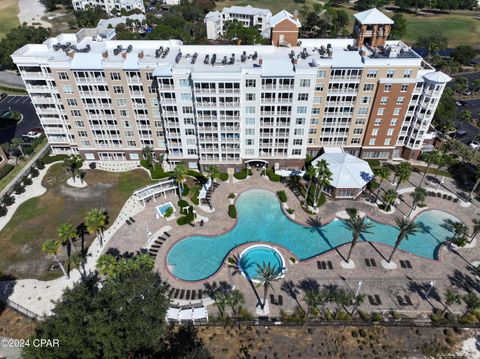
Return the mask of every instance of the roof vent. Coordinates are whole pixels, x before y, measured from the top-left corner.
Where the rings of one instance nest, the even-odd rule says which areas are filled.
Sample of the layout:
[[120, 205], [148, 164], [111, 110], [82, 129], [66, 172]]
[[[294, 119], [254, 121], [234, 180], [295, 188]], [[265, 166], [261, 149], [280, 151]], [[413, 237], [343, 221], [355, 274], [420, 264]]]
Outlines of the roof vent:
[[182, 56], [182, 53], [180, 52], [176, 55], [175, 60], [175, 62], [178, 64]]
[[210, 63], [209, 62], [209, 55], [207, 54], [204, 59], [203, 63], [206, 64]]
[[170, 49], [168, 46], [163, 53], [162, 56], [162, 58], [165, 58], [168, 54], [170, 50]]
[[192, 57], [191, 62], [191, 64], [195, 64], [196, 60], [198, 56], [198, 54], [196, 51]]

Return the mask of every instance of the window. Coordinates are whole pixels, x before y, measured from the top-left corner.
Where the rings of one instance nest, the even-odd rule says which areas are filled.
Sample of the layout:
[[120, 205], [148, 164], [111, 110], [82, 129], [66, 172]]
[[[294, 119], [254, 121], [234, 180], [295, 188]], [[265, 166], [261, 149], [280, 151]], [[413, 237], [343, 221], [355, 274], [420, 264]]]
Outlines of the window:
[[123, 94], [124, 92], [124, 88], [121, 86], [114, 86], [113, 89], [114, 89], [114, 93], [119, 94]]
[[296, 121], [296, 125], [304, 125], [305, 123], [305, 118], [297, 118]]
[[154, 110], [153, 113], [153, 117], [157, 118], [161, 117], [160, 111], [158, 110]]
[[368, 108], [366, 107], [360, 107], [358, 110], [358, 115], [364, 115], [368, 113]]
[[293, 149], [292, 151], [292, 155], [301, 155], [301, 149]]
[[247, 93], [246, 96], [246, 101], [255, 101], [255, 94], [253, 93]]
[[380, 102], [382, 105], [386, 105], [387, 103], [388, 97], [382, 97]]
[[71, 115], [74, 117], [80, 117], [81, 115], [80, 110], [71, 110]]
[[123, 117], [128, 117], [128, 111], [126, 110], [120, 110], [120, 116]]
[[384, 145], [390, 145], [391, 139], [392, 138], [386, 138], [384, 142]]
[[125, 133], [125, 137], [128, 138], [133, 138], [134, 136], [134, 135], [133, 131], [129, 130], [126, 130]]
[[63, 86], [63, 92], [66, 94], [71, 94], [73, 93], [73, 89], [72, 86]]
[[127, 146], [130, 147], [136, 147], [136, 142], [134, 141], [129, 140], [128, 142], [127, 140]]
[[404, 78], [410, 78], [413, 72], [411, 69], [408, 69], [404, 71]]
[[117, 105], [121, 107], [126, 106], [126, 99], [117, 99]]
[[377, 112], [377, 115], [383, 115], [384, 114], [384, 110], [386, 109], [382, 108], [379, 108]]
[[124, 121], [123, 124], [125, 128], [130, 128], [131, 126], [129, 121]]
[[246, 139], [245, 141], [245, 145], [249, 146], [253, 146], [254, 144], [254, 139]]
[[88, 135], [87, 131], [78, 131], [78, 136], [81, 137], [88, 137]]
[[146, 75], [146, 79], [149, 80], [153, 80], [153, 73], [151, 72], [147, 72]]
[[181, 100], [184, 101], [190, 101], [192, 100], [191, 93], [181, 93]]
[[394, 131], [394, 128], [389, 128], [387, 132], [387, 136], [392, 136]]
[[195, 135], [195, 133], [194, 129], [186, 129], [185, 131], [185, 135]]
[[384, 87], [384, 92], [390, 92], [391, 90], [392, 85], [390, 84], [385, 84]]
[[322, 70], [318, 70], [317, 73], [317, 77], [320, 78], [325, 78], [326, 74], [326, 71]]
[[255, 135], [255, 129], [253, 129], [247, 128], [249, 129], [245, 129], [245, 135]]
[[255, 118], [248, 117], [250, 118], [246, 118], [245, 123], [247, 125], [255, 125]]
[[189, 83], [188, 79], [180, 79], [179, 82], [180, 87], [188, 87], [190, 86]]
[[256, 80], [254, 79], [247, 79], [246, 81], [246, 85], [244, 86], [249, 87], [256, 87]]
[[370, 103], [370, 101], [371, 97], [369, 96], [365, 96], [361, 98], [361, 102], [362, 104], [366, 104]]
[[366, 120], [365, 118], [357, 118], [355, 122], [356, 125], [360, 125], [365, 124]]
[[315, 91], [323, 91], [324, 86], [322, 85], [324, 84], [319, 84], [315, 86]]
[[374, 84], [365, 84], [364, 87], [364, 91], [373, 91], [374, 87]]
[[85, 127], [84, 122], [82, 121], [75, 121], [76, 128], [77, 127], [81, 128]]
[[404, 97], [398, 97], [397, 100], [396, 104], [399, 105], [403, 104], [404, 100]]
[[408, 84], [402, 84], [401, 87], [401, 92], [406, 92], [408, 89]]
[[322, 97], [315, 96], [313, 102], [315, 104], [320, 104], [322, 99]]
[[320, 113], [320, 108], [312, 108], [312, 115], [315, 115]]
[[360, 142], [360, 138], [352, 138], [351, 140], [351, 144], [359, 144]]
[[380, 126], [382, 121], [382, 119], [380, 118], [376, 118], [374, 124], [376, 126]]
[[391, 119], [390, 124], [392, 126], [396, 126], [397, 122], [397, 119], [395, 118], [393, 119]]
[[395, 73], [395, 70], [387, 70], [387, 78], [393, 78]]
[[375, 145], [376, 138], [371, 138], [369, 142], [369, 145]]
[[299, 93], [298, 96], [298, 100], [301, 101], [308, 101], [308, 94], [306, 93]]
[[310, 123], [312, 125], [318, 125], [319, 123], [319, 122], [318, 118], [311, 118]]
[[81, 147], [90, 147], [90, 141], [86, 140], [83, 140], [79, 143], [81, 143]]
[[297, 136], [304, 135], [304, 130], [302, 129], [295, 129], [294, 131], [294, 135], [299, 135]]
[[297, 113], [300, 114], [306, 114], [307, 112], [307, 107], [305, 106], [301, 106], [297, 107]]
[[77, 106], [77, 102], [76, 99], [67, 99], [67, 104], [70, 106]]
[[353, 130], [353, 134], [360, 135], [363, 133], [363, 129], [361, 128], [356, 128]]
[[309, 135], [315, 135], [317, 133], [317, 129], [313, 128], [310, 128], [308, 132]]
[[110, 74], [111, 80], [117, 81], [121, 79], [120, 73], [118, 72], [113, 72], [111, 73]]
[[375, 78], [377, 75], [377, 70], [368, 70], [367, 74], [367, 78]]
[[310, 87], [310, 80], [308, 79], [300, 79], [300, 87]]
[[400, 110], [402, 109], [398, 108], [395, 108], [393, 112], [393, 115], [397, 116], [400, 115]]
[[251, 106], [248, 106], [244, 109], [247, 111], [244, 111], [248, 114], [255, 114], [255, 107]]
[[303, 144], [303, 140], [301, 139], [294, 139], [293, 141], [293, 145], [297, 146], [301, 146]]
[[60, 80], [69, 80], [69, 77], [67, 72], [59, 72], [58, 75]]
[[376, 128], [372, 130], [372, 136], [377, 136], [378, 134], [378, 129]]

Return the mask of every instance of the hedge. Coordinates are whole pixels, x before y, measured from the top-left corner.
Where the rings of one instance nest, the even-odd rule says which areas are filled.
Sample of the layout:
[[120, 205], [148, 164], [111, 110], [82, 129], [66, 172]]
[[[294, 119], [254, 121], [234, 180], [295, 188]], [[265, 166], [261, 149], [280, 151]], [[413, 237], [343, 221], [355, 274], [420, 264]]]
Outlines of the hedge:
[[193, 222], [194, 218], [194, 217], [193, 213], [190, 213], [177, 219], [177, 224], [182, 225], [184, 225]]
[[242, 169], [241, 171], [234, 174], [234, 177], [239, 180], [243, 180], [246, 179], [249, 174], [251, 174], [251, 170], [249, 171], [246, 170], [248, 169]]
[[71, 156], [64, 154], [55, 155], [51, 156], [47, 154], [46, 156], [42, 157], [41, 162], [44, 164], [49, 164], [54, 162], [63, 161]]
[[22, 150], [25, 156], [26, 155], [31, 155], [34, 151], [33, 147], [30, 145], [24, 145], [26, 146], [22, 146]]
[[219, 177], [220, 180], [225, 182], [226, 181], [227, 181], [229, 177], [228, 173], [224, 172], [223, 172], [221, 173], [220, 173], [218, 177]]
[[11, 164], [7, 164], [0, 168], [0, 179], [4, 178], [6, 176], [13, 170], [14, 166]]
[[191, 200], [193, 204], [198, 205], [199, 205], [199, 200], [198, 196], [199, 196], [200, 187], [196, 186], [192, 188], [191, 193]]
[[236, 208], [235, 205], [229, 205], [228, 209], [228, 213], [229, 217], [234, 218], [238, 217], [237, 216]]
[[178, 207], [179, 205], [180, 210], [182, 210], [182, 208], [190, 206], [189, 205], [189, 203], [185, 200], [181, 199], [183, 200], [179, 200], [177, 203]]
[[287, 196], [285, 192], [285, 191], [281, 190], [283, 191], [277, 191], [277, 196], [279, 197], [280, 201], [284, 203], [287, 202]]
[[280, 182], [281, 178], [282, 177], [276, 174], [275, 174], [274, 170], [270, 169], [267, 169], [266, 172], [266, 174], [271, 181], [274, 182]]

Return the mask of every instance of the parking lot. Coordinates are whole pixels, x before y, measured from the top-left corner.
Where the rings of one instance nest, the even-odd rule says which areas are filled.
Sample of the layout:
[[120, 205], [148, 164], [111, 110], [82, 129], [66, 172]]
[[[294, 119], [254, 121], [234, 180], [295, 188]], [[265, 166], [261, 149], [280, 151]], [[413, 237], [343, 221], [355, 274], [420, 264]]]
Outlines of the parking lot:
[[22, 135], [27, 133], [31, 128], [41, 127], [40, 123], [30, 99], [28, 96], [8, 96], [0, 100], [0, 112], [8, 111], [10, 110], [19, 112], [23, 114], [23, 119], [15, 126], [0, 130], [0, 143], [4, 143], [15, 137], [19, 137]]

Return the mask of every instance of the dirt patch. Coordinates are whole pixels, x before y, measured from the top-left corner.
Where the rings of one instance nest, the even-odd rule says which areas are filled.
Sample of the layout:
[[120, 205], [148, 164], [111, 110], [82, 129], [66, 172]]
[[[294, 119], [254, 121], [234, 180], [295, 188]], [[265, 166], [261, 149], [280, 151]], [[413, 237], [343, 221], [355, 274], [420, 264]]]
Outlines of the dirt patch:
[[24, 339], [34, 334], [36, 323], [20, 315], [11, 309], [5, 306], [1, 301], [0, 304], [0, 337], [5, 337], [19, 339]]
[[438, 328], [401, 328], [369, 327], [365, 328], [347, 327], [279, 327], [226, 326], [222, 327], [200, 327], [198, 333], [215, 358], [261, 357], [270, 358], [383, 358], [420, 357], [427, 355], [455, 352], [461, 340], [473, 334], [468, 331]]
[[64, 185], [60, 186], [60, 191], [63, 195], [78, 199], [85, 199], [93, 197], [91, 196], [96, 196], [105, 197], [107, 193], [107, 190], [111, 188], [114, 185], [110, 183], [101, 183], [83, 188], [76, 188]]

